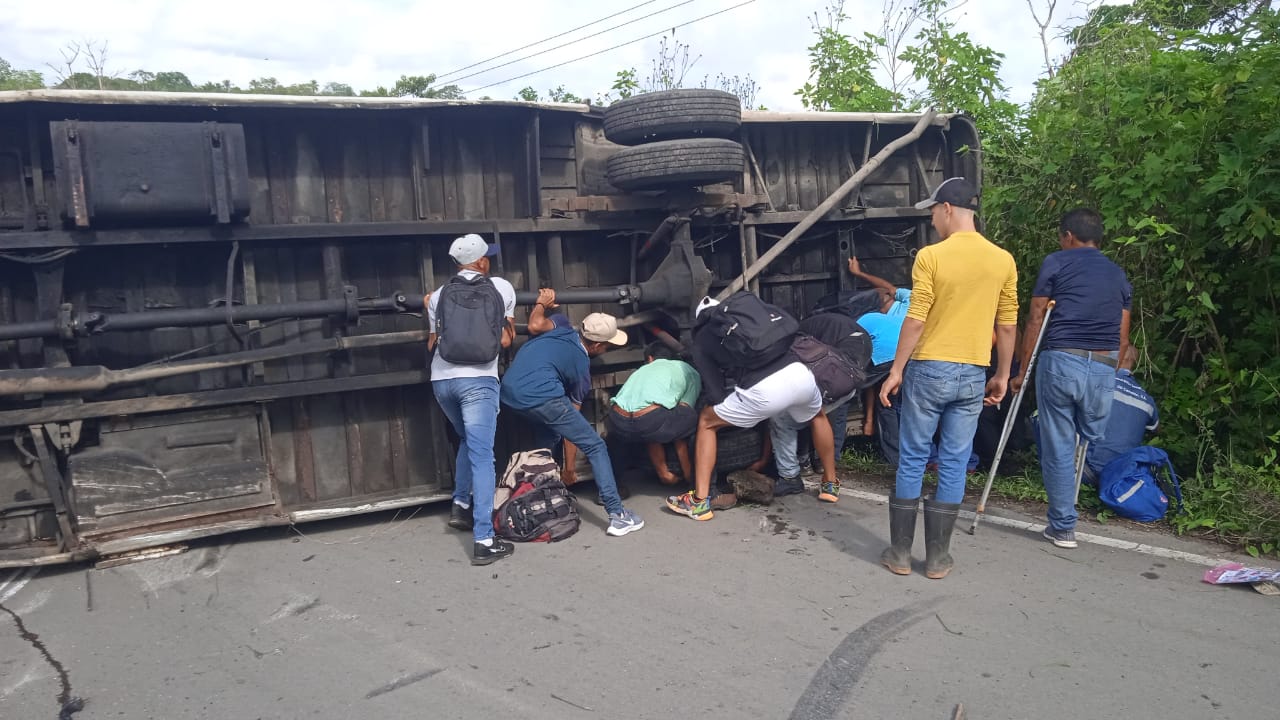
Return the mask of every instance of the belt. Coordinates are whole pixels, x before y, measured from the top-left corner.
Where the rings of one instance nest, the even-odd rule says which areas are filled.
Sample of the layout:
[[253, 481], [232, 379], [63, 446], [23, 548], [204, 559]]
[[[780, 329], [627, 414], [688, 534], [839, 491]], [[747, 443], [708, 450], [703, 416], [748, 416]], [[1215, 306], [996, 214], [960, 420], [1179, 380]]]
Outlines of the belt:
[[1087, 359], [1094, 362], [1098, 362], [1113, 368], [1118, 368], [1118, 359], [1112, 354], [1117, 351], [1095, 351], [1076, 349], [1055, 348], [1055, 350]]
[[660, 404], [654, 403], [640, 410], [632, 412], [626, 410], [615, 404], [613, 406], [613, 411], [625, 417], [632, 418], [638, 418], [662, 407]]

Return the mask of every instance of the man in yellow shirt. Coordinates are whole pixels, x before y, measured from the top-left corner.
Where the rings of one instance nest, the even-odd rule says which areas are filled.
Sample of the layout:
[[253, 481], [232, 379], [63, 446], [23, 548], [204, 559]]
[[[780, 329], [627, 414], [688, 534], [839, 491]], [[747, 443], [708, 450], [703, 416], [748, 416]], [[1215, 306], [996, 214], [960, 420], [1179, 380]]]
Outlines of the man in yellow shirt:
[[[909, 575], [917, 512], [925, 469], [935, 434], [941, 432], [938, 447], [938, 486], [932, 498], [925, 500], [926, 577], [944, 578], [953, 566], [949, 543], [964, 492], [966, 468], [981, 409], [999, 403], [1006, 393], [1016, 334], [1017, 310], [1017, 272], [1012, 256], [976, 232], [974, 219], [977, 208], [977, 189], [964, 178], [950, 178], [938, 186], [930, 198], [916, 205], [917, 209], [931, 209], [933, 226], [942, 242], [920, 249], [913, 264], [911, 303], [902, 327], [894, 362], [879, 394], [883, 406], [890, 407], [889, 396], [900, 388], [900, 451], [894, 496], [890, 501], [891, 546], [882, 553], [882, 563], [896, 574]], [[997, 370], [987, 381], [992, 326], [996, 326]]]

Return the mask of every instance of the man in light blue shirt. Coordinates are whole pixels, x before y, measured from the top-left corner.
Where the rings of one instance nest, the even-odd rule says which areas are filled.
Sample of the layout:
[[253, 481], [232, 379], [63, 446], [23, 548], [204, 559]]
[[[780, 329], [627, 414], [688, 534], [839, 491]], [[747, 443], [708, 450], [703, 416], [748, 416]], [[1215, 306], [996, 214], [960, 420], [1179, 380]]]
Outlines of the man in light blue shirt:
[[[872, 366], [871, 377], [877, 374], [876, 367], [892, 363], [896, 352], [900, 332], [910, 304], [911, 290], [897, 287], [882, 278], [862, 271], [856, 257], [850, 257], [847, 268], [855, 277], [866, 281], [879, 291], [882, 303], [880, 312], [867, 313], [857, 318], [857, 322], [871, 337], [872, 349], [871, 360]], [[877, 408], [878, 384], [865, 390], [863, 399], [864, 407], [863, 436], [871, 436], [878, 432], [881, 451], [889, 465], [896, 466], [898, 458], [897, 403], [889, 408]]]
[[856, 277], [866, 281], [879, 291], [882, 303], [880, 312], [867, 313], [855, 319], [872, 338], [872, 366], [892, 362], [898, 343], [899, 334], [909, 306], [911, 294], [910, 289], [899, 288], [881, 278], [862, 271], [856, 257], [851, 257], [848, 262], [849, 271]]

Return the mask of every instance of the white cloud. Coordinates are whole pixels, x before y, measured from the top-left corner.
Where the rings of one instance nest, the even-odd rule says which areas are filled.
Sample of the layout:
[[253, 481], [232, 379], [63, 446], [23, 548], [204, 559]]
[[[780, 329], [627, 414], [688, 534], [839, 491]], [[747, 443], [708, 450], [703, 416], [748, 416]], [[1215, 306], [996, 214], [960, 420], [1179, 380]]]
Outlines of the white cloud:
[[[272, 76], [284, 83], [341, 81], [359, 89], [392, 84], [402, 74], [444, 73], [639, 4], [643, 0], [494, 0], [468, 3], [437, 0], [367, 0], [360, 4], [335, 0], [227, 0], [214, 4], [184, 0], [133, 0], [128, 4], [98, 0], [63, 0], [55, 11], [27, 0], [0, 0], [0, 55], [18, 68], [39, 69], [52, 76], [45, 63], [59, 64], [61, 48], [74, 41], [105, 41], [109, 44], [108, 69], [122, 75], [138, 69], [183, 71], [196, 82], [229, 80], [244, 87], [252, 78]], [[810, 17], [823, 9], [823, 0], [759, 0], [676, 30], [676, 36], [701, 56], [688, 76], [697, 85], [707, 74], [750, 75], [761, 85], [759, 101], [774, 109], [797, 109], [801, 105], [794, 93], [808, 76], [807, 46], [813, 41]], [[554, 65], [736, 5], [743, 0], [696, 0], [666, 13], [654, 14], [683, 0], [655, 0], [632, 12], [495, 62], [502, 63], [639, 17], [644, 19], [606, 34], [457, 82], [466, 90]], [[971, 0], [957, 18], [962, 31], [1006, 54], [1004, 78], [1018, 100], [1029, 98], [1034, 80], [1043, 72], [1040, 42], [1025, 0]], [[514, 80], [476, 94], [507, 98], [527, 84], [544, 91], [558, 85], [587, 96], [609, 89], [617, 69], [635, 67], [642, 78], [648, 75], [659, 41], [655, 38], [526, 78]], [[881, 3], [874, 0], [846, 0], [847, 30], [851, 35], [879, 27]]]

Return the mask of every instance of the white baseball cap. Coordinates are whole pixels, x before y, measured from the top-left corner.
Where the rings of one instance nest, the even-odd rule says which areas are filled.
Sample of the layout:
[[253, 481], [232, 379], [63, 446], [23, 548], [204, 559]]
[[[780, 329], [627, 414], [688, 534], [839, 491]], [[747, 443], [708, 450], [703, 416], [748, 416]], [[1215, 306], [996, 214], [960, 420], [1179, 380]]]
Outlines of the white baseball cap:
[[449, 254], [458, 265], [467, 265], [475, 262], [485, 256], [497, 256], [501, 247], [497, 244], [487, 244], [482, 237], [476, 234], [468, 234], [455, 239], [449, 249]]
[[719, 301], [709, 296], [706, 296], [700, 301], [695, 310], [695, 317], [700, 316], [705, 309], [717, 306], [721, 303]]
[[628, 337], [627, 333], [618, 328], [616, 317], [603, 313], [592, 313], [583, 320], [581, 332], [584, 339], [594, 342], [602, 342], [617, 346], [627, 345]]

